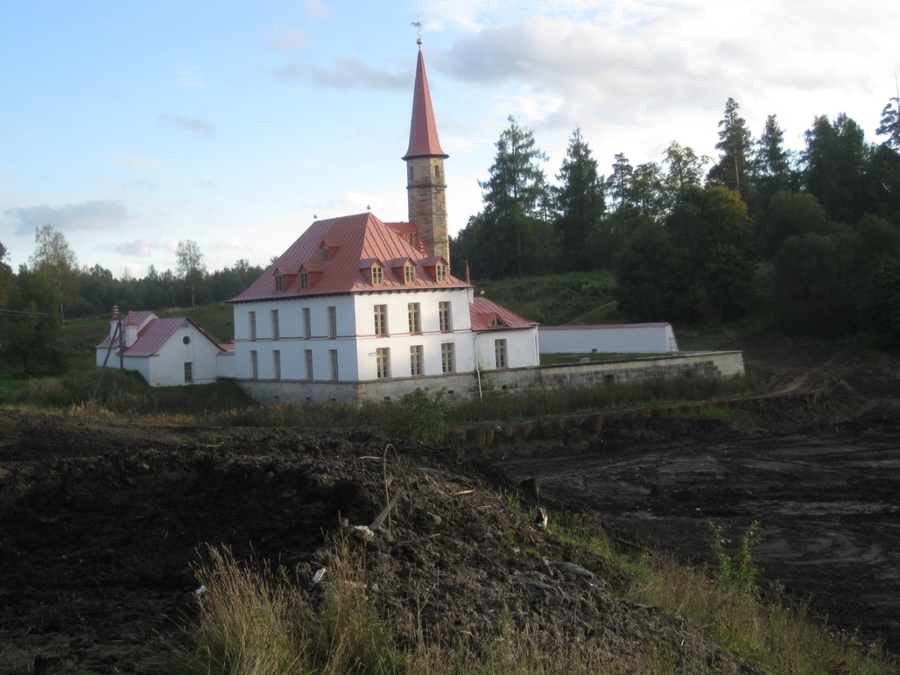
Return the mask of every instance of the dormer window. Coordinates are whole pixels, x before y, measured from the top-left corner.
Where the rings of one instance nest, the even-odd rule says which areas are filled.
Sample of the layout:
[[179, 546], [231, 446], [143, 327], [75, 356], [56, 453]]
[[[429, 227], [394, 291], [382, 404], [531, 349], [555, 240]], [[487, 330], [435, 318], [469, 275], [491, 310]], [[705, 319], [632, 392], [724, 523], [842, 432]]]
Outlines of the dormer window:
[[505, 327], [506, 325], [498, 315], [494, 315], [488, 325], [492, 328], [495, 327]]
[[404, 266], [404, 277], [405, 283], [413, 283], [415, 280], [415, 267], [411, 265]]
[[326, 262], [333, 258], [337, 251], [339, 242], [334, 240], [323, 239], [320, 243], [321, 262]]
[[436, 267], [436, 280], [439, 282], [447, 282], [447, 266], [439, 263]]
[[275, 285], [276, 291], [283, 291], [283, 278], [280, 274], [275, 276]]
[[381, 285], [383, 282], [383, 268], [376, 265], [371, 268], [372, 282], [373, 285]]
[[301, 289], [309, 289], [309, 277], [308, 272], [300, 272], [300, 285]]

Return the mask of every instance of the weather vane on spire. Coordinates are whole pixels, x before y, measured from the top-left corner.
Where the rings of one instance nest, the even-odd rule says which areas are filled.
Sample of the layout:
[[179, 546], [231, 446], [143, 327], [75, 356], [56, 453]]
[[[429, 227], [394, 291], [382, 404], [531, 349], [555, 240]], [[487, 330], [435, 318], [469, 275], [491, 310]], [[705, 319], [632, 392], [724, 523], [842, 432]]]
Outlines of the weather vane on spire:
[[[417, 28], [417, 45], [421, 46], [423, 42], [421, 36], [421, 29], [422, 23], [418, 20], [410, 24]], [[417, 19], [419, 18], [417, 15]]]

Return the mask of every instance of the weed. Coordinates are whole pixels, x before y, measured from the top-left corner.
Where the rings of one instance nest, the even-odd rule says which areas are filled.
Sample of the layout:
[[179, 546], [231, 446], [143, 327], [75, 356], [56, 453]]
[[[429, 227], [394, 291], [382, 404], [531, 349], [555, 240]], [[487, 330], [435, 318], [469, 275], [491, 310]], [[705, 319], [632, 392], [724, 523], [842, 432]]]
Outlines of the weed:
[[711, 547], [717, 563], [716, 578], [720, 583], [731, 587], [740, 593], [752, 595], [756, 592], [755, 581], [759, 571], [752, 558], [753, 549], [758, 545], [760, 538], [757, 532], [760, 526], [759, 521], [753, 521], [742, 536], [740, 550], [733, 559], [725, 549], [731, 541], [725, 537], [723, 527], [709, 520], [708, 524], [711, 535]]

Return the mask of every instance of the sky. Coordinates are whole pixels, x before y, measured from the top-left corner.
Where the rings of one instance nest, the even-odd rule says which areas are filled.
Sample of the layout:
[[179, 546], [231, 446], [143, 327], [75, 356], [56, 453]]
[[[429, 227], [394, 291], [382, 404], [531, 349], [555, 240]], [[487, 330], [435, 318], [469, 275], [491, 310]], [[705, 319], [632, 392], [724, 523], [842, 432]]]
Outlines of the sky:
[[286, 249], [316, 219], [371, 211], [384, 221], [407, 220], [405, 169], [417, 48], [417, 22], [442, 146], [450, 156], [445, 165], [450, 232], [455, 235], [482, 207], [479, 180], [485, 181], [509, 115], [534, 132], [548, 180], [555, 182], [573, 130], [579, 127], [604, 175], [620, 152], [633, 163], [658, 162], [672, 140], [713, 158], [726, 100], [733, 97], [754, 136], [761, 134], [768, 115], [777, 115], [788, 147], [798, 151], [815, 116], [847, 113], [874, 143], [882, 109], [898, 91], [900, 3], [877, 0], [515, 0], [437, 0], [369, 2], [344, 0], [153, 0], [4, 0], [0, 5], [0, 240], [14, 269], [30, 261], [36, 228], [47, 224], [64, 233], [81, 266], [101, 265], [118, 277], [174, 268], [178, 240], [196, 241], [211, 272], [244, 259], [263, 266]]

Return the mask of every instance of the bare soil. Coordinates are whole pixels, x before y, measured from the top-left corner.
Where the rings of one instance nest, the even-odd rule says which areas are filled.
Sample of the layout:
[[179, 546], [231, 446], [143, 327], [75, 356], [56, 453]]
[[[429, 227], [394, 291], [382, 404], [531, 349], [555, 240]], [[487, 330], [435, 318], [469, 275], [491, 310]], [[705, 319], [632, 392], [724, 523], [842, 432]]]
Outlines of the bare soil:
[[[0, 673], [171, 673], [171, 645], [184, 639], [183, 627], [196, 618], [196, 567], [208, 545], [228, 545], [236, 557], [283, 566], [313, 595], [321, 592], [311, 579], [325, 562], [326, 538], [341, 533], [365, 554], [368, 593], [401, 642], [412, 642], [420, 630], [432, 642], [450, 642], [465, 635], [476, 643], [495, 637], [504, 616], [535, 631], [541, 640], [579, 644], [594, 640], [612, 654], [635, 658], [653, 648], [669, 650], [676, 672], [762, 672], [751, 664], [737, 663], [689, 622], [654, 609], [617, 600], [611, 592], [619, 581], [601, 558], [575, 552], [509, 506], [506, 495], [518, 489], [525, 504], [540, 504], [584, 528], [608, 527], [625, 546], [657, 546], [702, 565], [712, 565], [708, 520], [726, 526], [736, 541], [752, 521], [760, 521], [762, 540], [754, 552], [763, 588], [780, 587], [831, 625], [867, 643], [881, 636], [891, 651], [900, 654], [900, 363], [858, 347], [801, 345], [780, 337], [761, 337], [734, 345], [767, 380], [772, 392], [817, 393], [764, 408], [751, 405], [733, 411], [735, 422], [668, 419], [622, 420], [593, 433], [577, 429], [539, 430], [526, 440], [499, 440], [489, 449], [447, 443], [436, 448], [396, 443], [365, 430], [338, 433], [300, 429], [193, 429], [0, 410]], [[373, 527], [388, 500], [397, 503], [380, 527]], [[355, 526], [371, 526], [372, 536]]]

